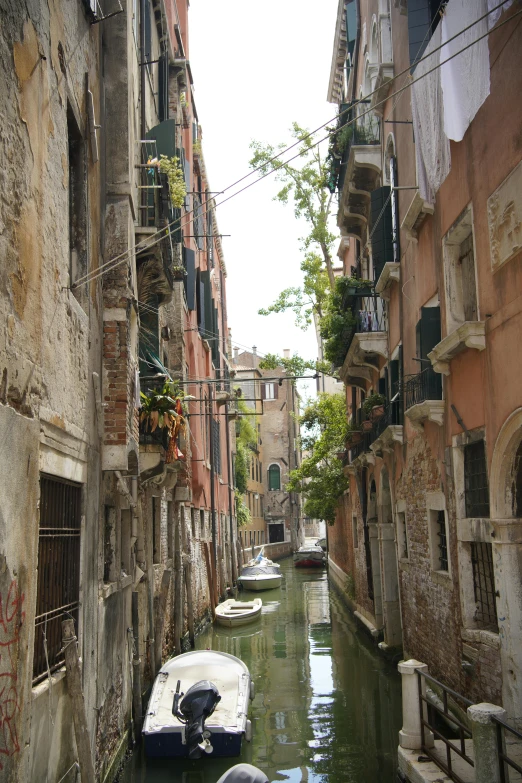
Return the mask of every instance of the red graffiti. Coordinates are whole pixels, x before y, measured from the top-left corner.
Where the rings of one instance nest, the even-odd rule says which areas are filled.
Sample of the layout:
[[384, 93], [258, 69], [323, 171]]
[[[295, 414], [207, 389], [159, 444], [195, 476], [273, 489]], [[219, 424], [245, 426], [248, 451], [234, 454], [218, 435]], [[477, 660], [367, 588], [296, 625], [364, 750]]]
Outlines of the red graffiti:
[[[17, 581], [13, 579], [6, 596], [0, 593], [0, 754], [7, 756], [12, 756], [20, 750], [16, 727], [16, 717], [20, 710], [17, 678], [17, 664], [20, 630], [25, 618], [25, 614], [23, 610], [24, 594], [19, 592]], [[0, 761], [0, 771], [4, 767]]]

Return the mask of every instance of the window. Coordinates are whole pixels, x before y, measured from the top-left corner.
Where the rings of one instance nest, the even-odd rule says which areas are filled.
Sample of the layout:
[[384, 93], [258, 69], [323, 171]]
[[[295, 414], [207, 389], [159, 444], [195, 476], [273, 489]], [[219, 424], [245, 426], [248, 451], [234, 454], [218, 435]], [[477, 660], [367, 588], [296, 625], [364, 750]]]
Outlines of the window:
[[[69, 193], [68, 215], [69, 219], [70, 275], [71, 284], [87, 272], [87, 199], [86, 176], [87, 178], [85, 147], [84, 141], [73, 111], [69, 104], [67, 111], [68, 165], [69, 177], [68, 181]], [[78, 297], [84, 289], [82, 286], [77, 292]]]
[[273, 382], [267, 383], [262, 383], [262, 399], [270, 400], [277, 399], [278, 395], [278, 388], [277, 384]]
[[409, 557], [407, 532], [405, 512], [397, 512], [397, 540], [399, 559], [406, 559]]
[[200, 534], [201, 538], [205, 538], [205, 513], [204, 509], [200, 509]]
[[466, 517], [483, 517], [488, 518], [490, 514], [489, 507], [489, 495], [487, 471], [484, 440], [481, 440], [464, 446], [464, 472]]
[[465, 322], [478, 320], [478, 308], [473, 233], [473, 217], [471, 205], [460, 216], [445, 236], [443, 240], [443, 258], [444, 280], [446, 295], [446, 319], [448, 335]]
[[116, 545], [117, 539], [116, 510], [114, 506], [104, 505], [104, 572], [103, 576], [104, 582], [109, 583], [117, 580], [116, 559]]
[[132, 561], [131, 558], [131, 541], [132, 517], [130, 509], [123, 509], [121, 512], [120, 539], [120, 550], [121, 576], [124, 577], [131, 574]]
[[160, 498], [156, 497], [152, 497], [152, 533], [153, 555], [153, 563], [158, 565], [161, 561], [161, 515]]
[[476, 604], [475, 620], [481, 629], [488, 630], [498, 633], [498, 624], [496, 608], [494, 575], [491, 543], [477, 542], [471, 542], [471, 556], [473, 575], [474, 596]]
[[444, 510], [430, 509], [429, 512], [432, 564], [433, 571], [442, 571], [449, 572], [446, 522]]
[[220, 422], [212, 419], [213, 435], [213, 454], [214, 468], [216, 473], [220, 475], [221, 473], [221, 454], [220, 431]]
[[174, 505], [172, 501], [167, 501], [167, 557], [170, 561], [174, 555], [174, 526], [173, 511]]
[[434, 30], [437, 26], [441, 18], [441, 12], [446, 4], [446, 0], [415, 0], [408, 3], [408, 23], [410, 64], [412, 65], [421, 58]]
[[271, 464], [268, 469], [268, 487], [270, 491], [277, 491], [281, 489], [281, 474], [279, 465], [275, 464]]
[[190, 512], [191, 514], [191, 525], [192, 537], [195, 538], [197, 534], [196, 527], [196, 510], [192, 507]]
[[42, 474], [40, 482], [40, 509], [37, 586], [33, 672], [33, 682], [37, 682], [47, 675], [46, 646], [50, 672], [60, 667], [64, 661], [62, 650], [62, 622], [65, 612], [75, 620], [77, 634], [80, 581], [81, 485]]

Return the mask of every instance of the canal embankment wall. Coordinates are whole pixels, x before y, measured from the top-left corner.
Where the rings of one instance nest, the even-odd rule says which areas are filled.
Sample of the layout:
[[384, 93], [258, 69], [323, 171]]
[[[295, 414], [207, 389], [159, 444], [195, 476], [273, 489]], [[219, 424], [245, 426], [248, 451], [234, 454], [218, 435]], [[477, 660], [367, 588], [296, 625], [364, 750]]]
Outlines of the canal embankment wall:
[[263, 555], [272, 560], [279, 560], [291, 556], [293, 552], [293, 546], [291, 541], [286, 541], [269, 544], [266, 544], [261, 546], [249, 547], [243, 549], [243, 554], [244, 562], [247, 562], [250, 558], [258, 555], [261, 550], [263, 550]]

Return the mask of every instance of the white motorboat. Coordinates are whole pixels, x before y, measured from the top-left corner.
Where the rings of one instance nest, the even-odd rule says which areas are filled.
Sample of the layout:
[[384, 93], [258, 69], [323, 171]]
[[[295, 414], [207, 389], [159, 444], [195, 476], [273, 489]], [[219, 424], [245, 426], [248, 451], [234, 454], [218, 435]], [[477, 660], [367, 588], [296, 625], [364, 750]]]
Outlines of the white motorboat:
[[254, 591], [261, 591], [280, 587], [282, 580], [282, 576], [279, 565], [263, 557], [258, 556], [255, 560], [249, 562], [242, 570], [238, 580], [244, 589]]
[[295, 566], [298, 567], [316, 567], [323, 566], [325, 562], [325, 554], [321, 546], [313, 545], [306, 545], [299, 548], [297, 552], [295, 552], [293, 557]]
[[216, 607], [215, 612], [216, 622], [221, 625], [229, 627], [236, 627], [246, 625], [259, 617], [262, 609], [262, 599], [256, 598], [248, 602], [241, 602], [234, 599], [227, 600]]
[[207, 650], [187, 652], [172, 659], [163, 665], [154, 682], [142, 731], [146, 755], [153, 757], [188, 757], [195, 760], [205, 754], [222, 757], [239, 755], [243, 737], [251, 740], [251, 723], [247, 718], [249, 699], [253, 697], [253, 687], [248, 668], [241, 660], [227, 653]]

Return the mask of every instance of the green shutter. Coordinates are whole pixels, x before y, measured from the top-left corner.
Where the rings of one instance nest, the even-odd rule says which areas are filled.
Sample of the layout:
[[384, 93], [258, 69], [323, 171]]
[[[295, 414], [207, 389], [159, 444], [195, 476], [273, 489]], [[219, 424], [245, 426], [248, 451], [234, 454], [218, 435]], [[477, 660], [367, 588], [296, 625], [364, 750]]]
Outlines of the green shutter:
[[152, 128], [145, 134], [146, 139], [152, 139], [156, 140], [156, 145], [158, 156], [165, 155], [170, 158], [176, 155], [179, 157], [179, 152], [175, 146], [175, 123], [174, 119], [167, 119]]
[[351, 63], [353, 56], [357, 34], [357, 4], [356, 0], [350, 0], [346, 5], [346, 25], [347, 47], [350, 58], [350, 63]]
[[372, 254], [374, 269], [374, 278], [377, 282], [385, 263], [393, 262], [393, 237], [392, 214], [390, 192], [390, 186], [384, 186], [371, 192], [371, 240]]
[[410, 64], [412, 64], [421, 57], [431, 36], [430, 28], [432, 17], [430, 6], [430, 0], [408, 0], [408, 23]]
[[213, 331], [213, 302], [211, 294], [210, 273], [209, 271], [201, 271], [201, 280], [203, 284], [204, 296], [203, 321], [204, 337], [211, 337], [212, 335], [208, 333]]
[[196, 281], [195, 258], [195, 252], [188, 248], [184, 248], [184, 258], [186, 273], [185, 282], [185, 291], [188, 309], [191, 310], [196, 310], [196, 295], [195, 287]]

